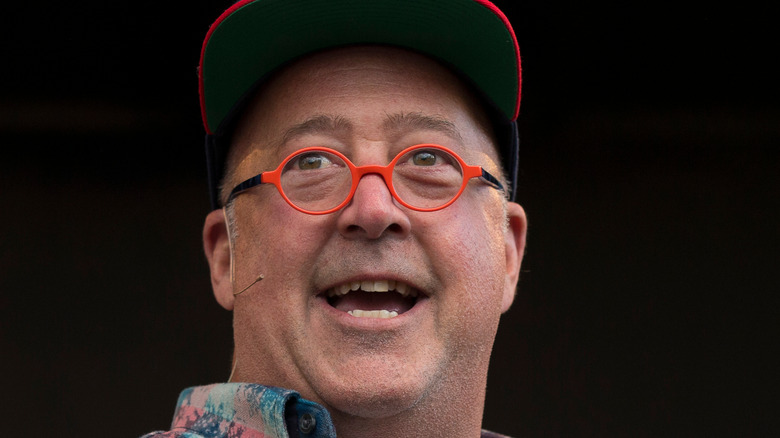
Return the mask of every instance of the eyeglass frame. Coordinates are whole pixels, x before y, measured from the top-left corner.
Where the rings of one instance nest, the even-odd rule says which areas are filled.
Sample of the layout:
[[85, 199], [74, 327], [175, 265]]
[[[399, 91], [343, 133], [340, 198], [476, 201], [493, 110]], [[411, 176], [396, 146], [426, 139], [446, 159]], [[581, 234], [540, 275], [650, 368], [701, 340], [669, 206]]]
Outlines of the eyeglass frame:
[[[226, 201], [225, 206], [229, 204], [240, 194], [251, 188], [263, 184], [273, 184], [286, 202], [295, 209], [303, 213], [313, 215], [321, 215], [333, 213], [345, 207], [352, 199], [363, 176], [370, 174], [377, 174], [381, 176], [393, 198], [405, 207], [415, 211], [426, 212], [438, 211], [449, 206], [459, 198], [472, 178], [481, 178], [487, 185], [501, 191], [505, 192], [503, 184], [494, 176], [479, 165], [468, 165], [457, 153], [446, 147], [435, 144], [417, 144], [404, 149], [400, 152], [386, 165], [371, 165], [357, 166], [342, 153], [334, 149], [326, 147], [307, 147], [296, 151], [286, 157], [275, 170], [262, 172], [241, 182], [232, 189]], [[350, 191], [344, 200], [335, 207], [324, 211], [316, 211], [306, 210], [294, 204], [286, 195], [281, 185], [281, 176], [284, 168], [290, 160], [299, 155], [314, 151], [326, 152], [341, 158], [349, 169], [352, 179]], [[441, 150], [449, 154], [457, 160], [461, 167], [463, 176], [461, 186], [456, 194], [446, 203], [438, 207], [426, 208], [412, 206], [401, 199], [396, 192], [392, 180], [392, 176], [395, 165], [400, 158], [412, 151], [425, 148]]]

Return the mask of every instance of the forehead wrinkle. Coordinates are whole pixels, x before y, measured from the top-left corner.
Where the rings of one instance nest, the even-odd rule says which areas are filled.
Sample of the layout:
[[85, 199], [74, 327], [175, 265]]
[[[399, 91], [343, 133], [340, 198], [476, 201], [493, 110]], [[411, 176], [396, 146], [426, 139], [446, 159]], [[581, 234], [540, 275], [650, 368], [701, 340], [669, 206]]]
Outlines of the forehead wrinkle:
[[459, 142], [463, 142], [462, 136], [454, 123], [441, 117], [423, 114], [418, 112], [412, 113], [400, 113], [387, 115], [383, 124], [383, 130], [393, 132], [416, 131], [426, 130], [431, 131], [436, 131], [446, 135]]
[[282, 136], [282, 145], [296, 138], [308, 135], [323, 134], [341, 136], [347, 136], [351, 134], [353, 127], [351, 123], [346, 118], [337, 115], [321, 114], [310, 118], [287, 129]]

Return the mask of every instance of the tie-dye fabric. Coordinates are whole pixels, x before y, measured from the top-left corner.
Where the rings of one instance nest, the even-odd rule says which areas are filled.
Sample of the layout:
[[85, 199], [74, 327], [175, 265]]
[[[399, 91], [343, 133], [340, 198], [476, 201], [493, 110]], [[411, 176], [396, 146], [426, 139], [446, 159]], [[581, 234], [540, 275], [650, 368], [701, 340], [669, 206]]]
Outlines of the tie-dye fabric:
[[[286, 438], [292, 436], [321, 437], [326, 438], [337, 437], [328, 412], [316, 403], [303, 399], [294, 391], [254, 384], [238, 383], [227, 383], [189, 388], [181, 392], [170, 431], [149, 433], [142, 438]], [[302, 421], [305, 429], [312, 427], [306, 435], [299, 430]]]
[[[237, 383], [225, 383], [189, 388], [181, 392], [170, 431], [151, 432], [141, 438], [277, 438], [302, 437], [335, 438], [336, 434], [329, 413], [321, 406], [303, 398], [295, 391], [255, 384]], [[508, 438], [508, 437], [483, 430], [480, 438]]]

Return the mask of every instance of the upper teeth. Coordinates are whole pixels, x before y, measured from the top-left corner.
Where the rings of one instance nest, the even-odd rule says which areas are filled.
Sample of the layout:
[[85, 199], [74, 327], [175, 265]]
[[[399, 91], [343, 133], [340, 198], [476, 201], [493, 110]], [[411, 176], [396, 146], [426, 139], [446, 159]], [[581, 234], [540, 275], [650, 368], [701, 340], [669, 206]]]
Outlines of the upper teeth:
[[357, 309], [346, 312], [355, 317], [372, 318], [380, 318], [384, 319], [389, 318], [393, 318], [398, 316], [398, 312], [394, 311], [382, 310], [373, 310], [369, 311]]
[[349, 283], [345, 283], [332, 288], [327, 291], [327, 296], [332, 297], [341, 295], [345, 295], [351, 291], [360, 289], [365, 292], [387, 292], [393, 290], [405, 297], [410, 296], [417, 297], [417, 293], [415, 289], [411, 288], [407, 284], [393, 280], [375, 280], [373, 281], [354, 281]]

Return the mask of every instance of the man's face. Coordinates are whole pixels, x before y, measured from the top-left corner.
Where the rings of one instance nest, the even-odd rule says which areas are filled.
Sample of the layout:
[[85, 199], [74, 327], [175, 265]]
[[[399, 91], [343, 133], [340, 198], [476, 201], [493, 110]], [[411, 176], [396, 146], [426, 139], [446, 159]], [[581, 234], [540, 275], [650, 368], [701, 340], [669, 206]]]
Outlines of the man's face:
[[[519, 205], [503, 203], [503, 193], [474, 179], [452, 206], [436, 212], [418, 212], [399, 206], [378, 174], [363, 177], [350, 204], [338, 212], [314, 217], [292, 209], [270, 183], [251, 189], [235, 199], [234, 280], [230, 282], [227, 242], [221, 211], [210, 214], [203, 232], [215, 293], [221, 304], [234, 310], [236, 380], [291, 388], [337, 412], [370, 417], [384, 416], [437, 403], [455, 390], [472, 398], [483, 396], [487, 364], [500, 314], [511, 304], [524, 243], [525, 219]], [[470, 165], [479, 165], [499, 176], [497, 156], [477, 105], [453, 75], [425, 57], [395, 49], [374, 47], [344, 49], [311, 56], [290, 66], [263, 88], [248, 109], [234, 139], [229, 185], [278, 166], [290, 153], [308, 146], [326, 146], [340, 151], [356, 165], [386, 164], [402, 149], [419, 143], [435, 143], [451, 148]], [[398, 316], [389, 318], [350, 315], [350, 310], [397, 310]], [[261, 273], [265, 278], [234, 298], [232, 294], [250, 284]], [[348, 294], [332, 296], [334, 291], [349, 289]], [[369, 292], [365, 289], [393, 289], [397, 290]], [[504, 226], [508, 209], [509, 227]]]

